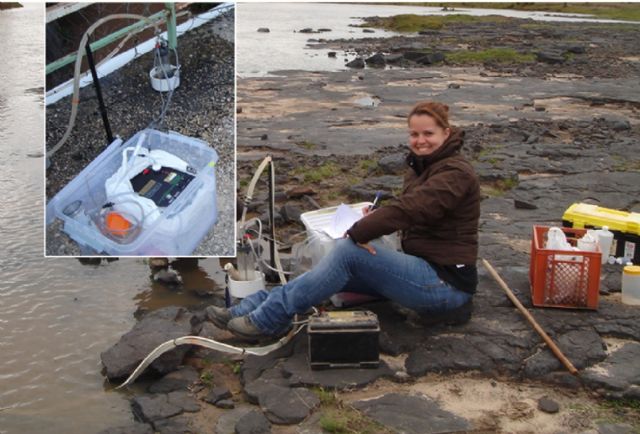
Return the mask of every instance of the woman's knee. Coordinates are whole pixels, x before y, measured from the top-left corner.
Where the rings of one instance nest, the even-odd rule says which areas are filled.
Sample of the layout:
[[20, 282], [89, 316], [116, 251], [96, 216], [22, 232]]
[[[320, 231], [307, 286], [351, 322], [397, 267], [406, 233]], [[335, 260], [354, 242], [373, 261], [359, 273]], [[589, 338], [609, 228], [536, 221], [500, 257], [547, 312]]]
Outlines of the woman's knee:
[[337, 240], [334, 248], [330, 253], [336, 257], [342, 258], [351, 257], [354, 253], [358, 253], [358, 249], [360, 249], [351, 239], [345, 238]]

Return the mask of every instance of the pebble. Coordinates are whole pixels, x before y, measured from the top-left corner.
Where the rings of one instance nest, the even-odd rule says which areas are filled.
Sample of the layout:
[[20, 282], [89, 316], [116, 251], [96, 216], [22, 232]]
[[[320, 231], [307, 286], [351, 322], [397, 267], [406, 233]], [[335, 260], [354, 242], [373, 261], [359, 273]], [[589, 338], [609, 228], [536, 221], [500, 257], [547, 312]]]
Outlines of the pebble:
[[538, 400], [538, 409], [543, 412], [552, 414], [558, 412], [560, 408], [558, 403], [555, 401], [547, 397], [543, 397]]

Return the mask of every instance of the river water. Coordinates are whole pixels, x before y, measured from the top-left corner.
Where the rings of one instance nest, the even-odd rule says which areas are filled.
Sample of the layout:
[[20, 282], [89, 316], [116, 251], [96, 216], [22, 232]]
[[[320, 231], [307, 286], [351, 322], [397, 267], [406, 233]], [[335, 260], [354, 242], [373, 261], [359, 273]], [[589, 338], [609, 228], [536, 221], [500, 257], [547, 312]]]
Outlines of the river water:
[[44, 3], [27, 3], [23, 8], [0, 11], [0, 39], [3, 43], [3, 61], [0, 65], [0, 141], [2, 152], [0, 160], [0, 280], [0, 433], [49, 433], [93, 432], [132, 421], [127, 393], [112, 391], [101, 374], [100, 354], [114, 343], [136, 323], [133, 314], [137, 309], [155, 309], [169, 304], [189, 305], [203, 303], [203, 299], [192, 294], [192, 288], [213, 288], [221, 284], [222, 274], [216, 259], [201, 260], [199, 269], [181, 274], [186, 283], [183, 291], [173, 292], [151, 282], [148, 267], [143, 260], [127, 259], [96, 266], [83, 266], [73, 258], [43, 258], [44, 128], [43, 72], [44, 54]]
[[[604, 23], [623, 22], [614, 20], [592, 19], [585, 15], [575, 14], [556, 14], [545, 12], [536, 12], [495, 9], [459, 9], [449, 12], [443, 12], [441, 8], [430, 7], [362, 4], [309, 3], [256, 3], [238, 3], [236, 14], [237, 74], [241, 77], [256, 77], [268, 75], [277, 75], [277, 71], [288, 70], [327, 71], [335, 71], [347, 69], [344, 63], [355, 58], [355, 53], [340, 54], [334, 58], [328, 58], [328, 49], [309, 49], [309, 39], [378, 38], [398, 34], [378, 29], [373, 33], [363, 33], [362, 29], [352, 26], [363, 23], [362, 17], [378, 16], [384, 17], [402, 14], [434, 15], [463, 14], [478, 16], [497, 15], [542, 21], [571, 22], [587, 21]], [[303, 28], [330, 28], [331, 32], [313, 33], [298, 33]], [[269, 33], [259, 33], [258, 28], [269, 28]]]

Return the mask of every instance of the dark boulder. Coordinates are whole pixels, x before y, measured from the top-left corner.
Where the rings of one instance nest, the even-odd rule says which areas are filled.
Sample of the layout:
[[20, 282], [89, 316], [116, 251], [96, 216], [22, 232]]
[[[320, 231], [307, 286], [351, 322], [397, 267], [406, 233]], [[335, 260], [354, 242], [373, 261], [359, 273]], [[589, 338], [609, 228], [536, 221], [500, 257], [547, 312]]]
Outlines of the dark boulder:
[[536, 53], [537, 60], [544, 63], [553, 64], [560, 64], [565, 62], [565, 58], [561, 53], [553, 51], [541, 51]]
[[385, 56], [381, 53], [377, 53], [372, 56], [366, 59], [365, 61], [368, 66], [377, 67], [384, 67], [386, 64]]
[[[111, 381], [129, 375], [146, 356], [159, 345], [169, 340], [192, 334], [191, 319], [193, 315], [183, 308], [173, 306], [161, 309], [148, 314], [140, 321], [113, 346], [101, 354], [101, 361], [105, 368], [106, 375]], [[182, 345], [164, 354], [151, 364], [151, 368], [160, 373], [167, 373], [173, 371], [180, 365], [185, 354], [189, 349], [189, 345]]]
[[365, 61], [361, 58], [359, 57], [347, 63], [346, 66], [351, 68], [360, 69], [364, 68], [365, 66]]

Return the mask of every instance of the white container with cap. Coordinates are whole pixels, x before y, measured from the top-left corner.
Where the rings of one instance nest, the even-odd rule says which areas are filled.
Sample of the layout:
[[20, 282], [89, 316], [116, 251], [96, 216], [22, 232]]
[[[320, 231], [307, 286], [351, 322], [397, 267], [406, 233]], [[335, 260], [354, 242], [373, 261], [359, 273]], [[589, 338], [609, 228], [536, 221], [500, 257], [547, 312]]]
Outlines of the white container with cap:
[[622, 302], [626, 304], [635, 305], [640, 305], [640, 266], [634, 265], [628, 265], [623, 268], [622, 285]]
[[604, 226], [600, 229], [595, 231], [597, 236], [600, 247], [600, 251], [602, 252], [602, 264], [605, 264], [608, 260], [609, 257], [614, 235], [611, 231], [609, 231], [607, 226]]

